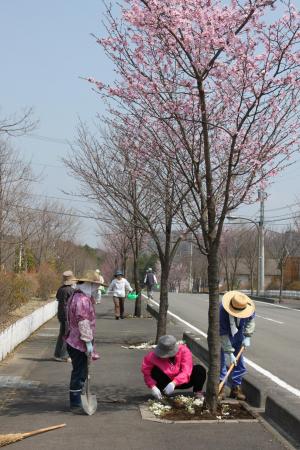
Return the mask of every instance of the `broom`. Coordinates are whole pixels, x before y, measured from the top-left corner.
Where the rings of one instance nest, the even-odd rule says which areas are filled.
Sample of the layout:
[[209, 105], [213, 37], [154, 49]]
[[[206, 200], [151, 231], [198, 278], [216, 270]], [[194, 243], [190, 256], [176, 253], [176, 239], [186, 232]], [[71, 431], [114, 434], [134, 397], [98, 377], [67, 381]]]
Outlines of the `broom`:
[[59, 424], [61, 425], [57, 425], [32, 431], [30, 432], [23, 433], [7, 434], [0, 434], [0, 447], [3, 447], [12, 443], [25, 439], [25, 438], [39, 434], [53, 430], [66, 426], [66, 424]]

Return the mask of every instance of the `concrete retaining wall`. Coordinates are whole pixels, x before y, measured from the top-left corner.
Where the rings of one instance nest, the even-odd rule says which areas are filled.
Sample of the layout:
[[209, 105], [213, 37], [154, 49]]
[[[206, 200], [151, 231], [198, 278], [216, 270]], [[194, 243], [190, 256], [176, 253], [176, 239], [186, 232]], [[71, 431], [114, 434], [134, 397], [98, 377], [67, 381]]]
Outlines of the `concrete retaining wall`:
[[55, 300], [39, 308], [33, 312], [29, 315], [19, 320], [10, 326], [0, 334], [0, 361], [4, 359], [9, 353], [13, 351], [15, 347], [25, 340], [35, 331], [46, 322], [52, 318], [56, 314], [57, 310], [57, 301]]

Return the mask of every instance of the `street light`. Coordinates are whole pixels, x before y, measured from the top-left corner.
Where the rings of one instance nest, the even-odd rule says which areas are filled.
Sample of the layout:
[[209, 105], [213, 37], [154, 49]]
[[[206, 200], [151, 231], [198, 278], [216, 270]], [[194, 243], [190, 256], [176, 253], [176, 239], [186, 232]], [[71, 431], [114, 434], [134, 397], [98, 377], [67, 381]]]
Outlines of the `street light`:
[[257, 222], [251, 219], [243, 217], [227, 216], [228, 221], [229, 220], [240, 220], [247, 221], [254, 224], [256, 227], [258, 234], [258, 276], [257, 295], [259, 295], [264, 292], [264, 281], [265, 277], [264, 270], [265, 263], [264, 259], [264, 234], [263, 219], [258, 222]]

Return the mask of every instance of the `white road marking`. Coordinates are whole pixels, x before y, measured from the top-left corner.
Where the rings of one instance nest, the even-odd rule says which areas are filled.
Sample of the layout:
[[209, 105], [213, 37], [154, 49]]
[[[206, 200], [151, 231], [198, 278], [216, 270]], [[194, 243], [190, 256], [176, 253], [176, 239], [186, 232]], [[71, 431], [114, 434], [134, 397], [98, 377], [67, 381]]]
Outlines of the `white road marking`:
[[[295, 388], [279, 378], [275, 375], [255, 363], [247, 358], [245, 358], [246, 362], [255, 370], [271, 380], [272, 381], [278, 385], [296, 396], [300, 398], [300, 390]], [[207, 334], [202, 331], [188, 322], [184, 320], [168, 310], [168, 314], [189, 327], [201, 335], [207, 338]], [[152, 302], [157, 306], [160, 306], [158, 305], [160, 304], [153, 300], [149, 300]], [[146, 295], [145, 298], [147, 298]]]
[[255, 299], [255, 302], [262, 303], [267, 306], [271, 306], [276, 308], [280, 308], [294, 311], [300, 312], [300, 309], [291, 308], [289, 307], [276, 304], [270, 303], [260, 300]]
[[280, 324], [284, 324], [284, 322], [278, 321], [273, 319], [258, 315], [257, 313], [256, 316], [257, 317], [262, 318], [262, 319], [274, 322]]

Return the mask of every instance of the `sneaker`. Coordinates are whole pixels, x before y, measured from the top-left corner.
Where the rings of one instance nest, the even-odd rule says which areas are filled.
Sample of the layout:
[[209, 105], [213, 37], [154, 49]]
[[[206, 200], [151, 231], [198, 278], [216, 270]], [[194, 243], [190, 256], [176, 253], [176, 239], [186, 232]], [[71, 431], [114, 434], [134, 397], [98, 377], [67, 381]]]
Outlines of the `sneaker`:
[[120, 315], [120, 319], [124, 319], [124, 318], [123, 314], [121, 317]]
[[234, 398], [234, 399], [242, 401], [246, 400], [246, 397], [244, 393], [242, 392], [241, 387], [240, 385], [235, 385], [237, 386], [233, 386], [230, 393], [230, 398]]

